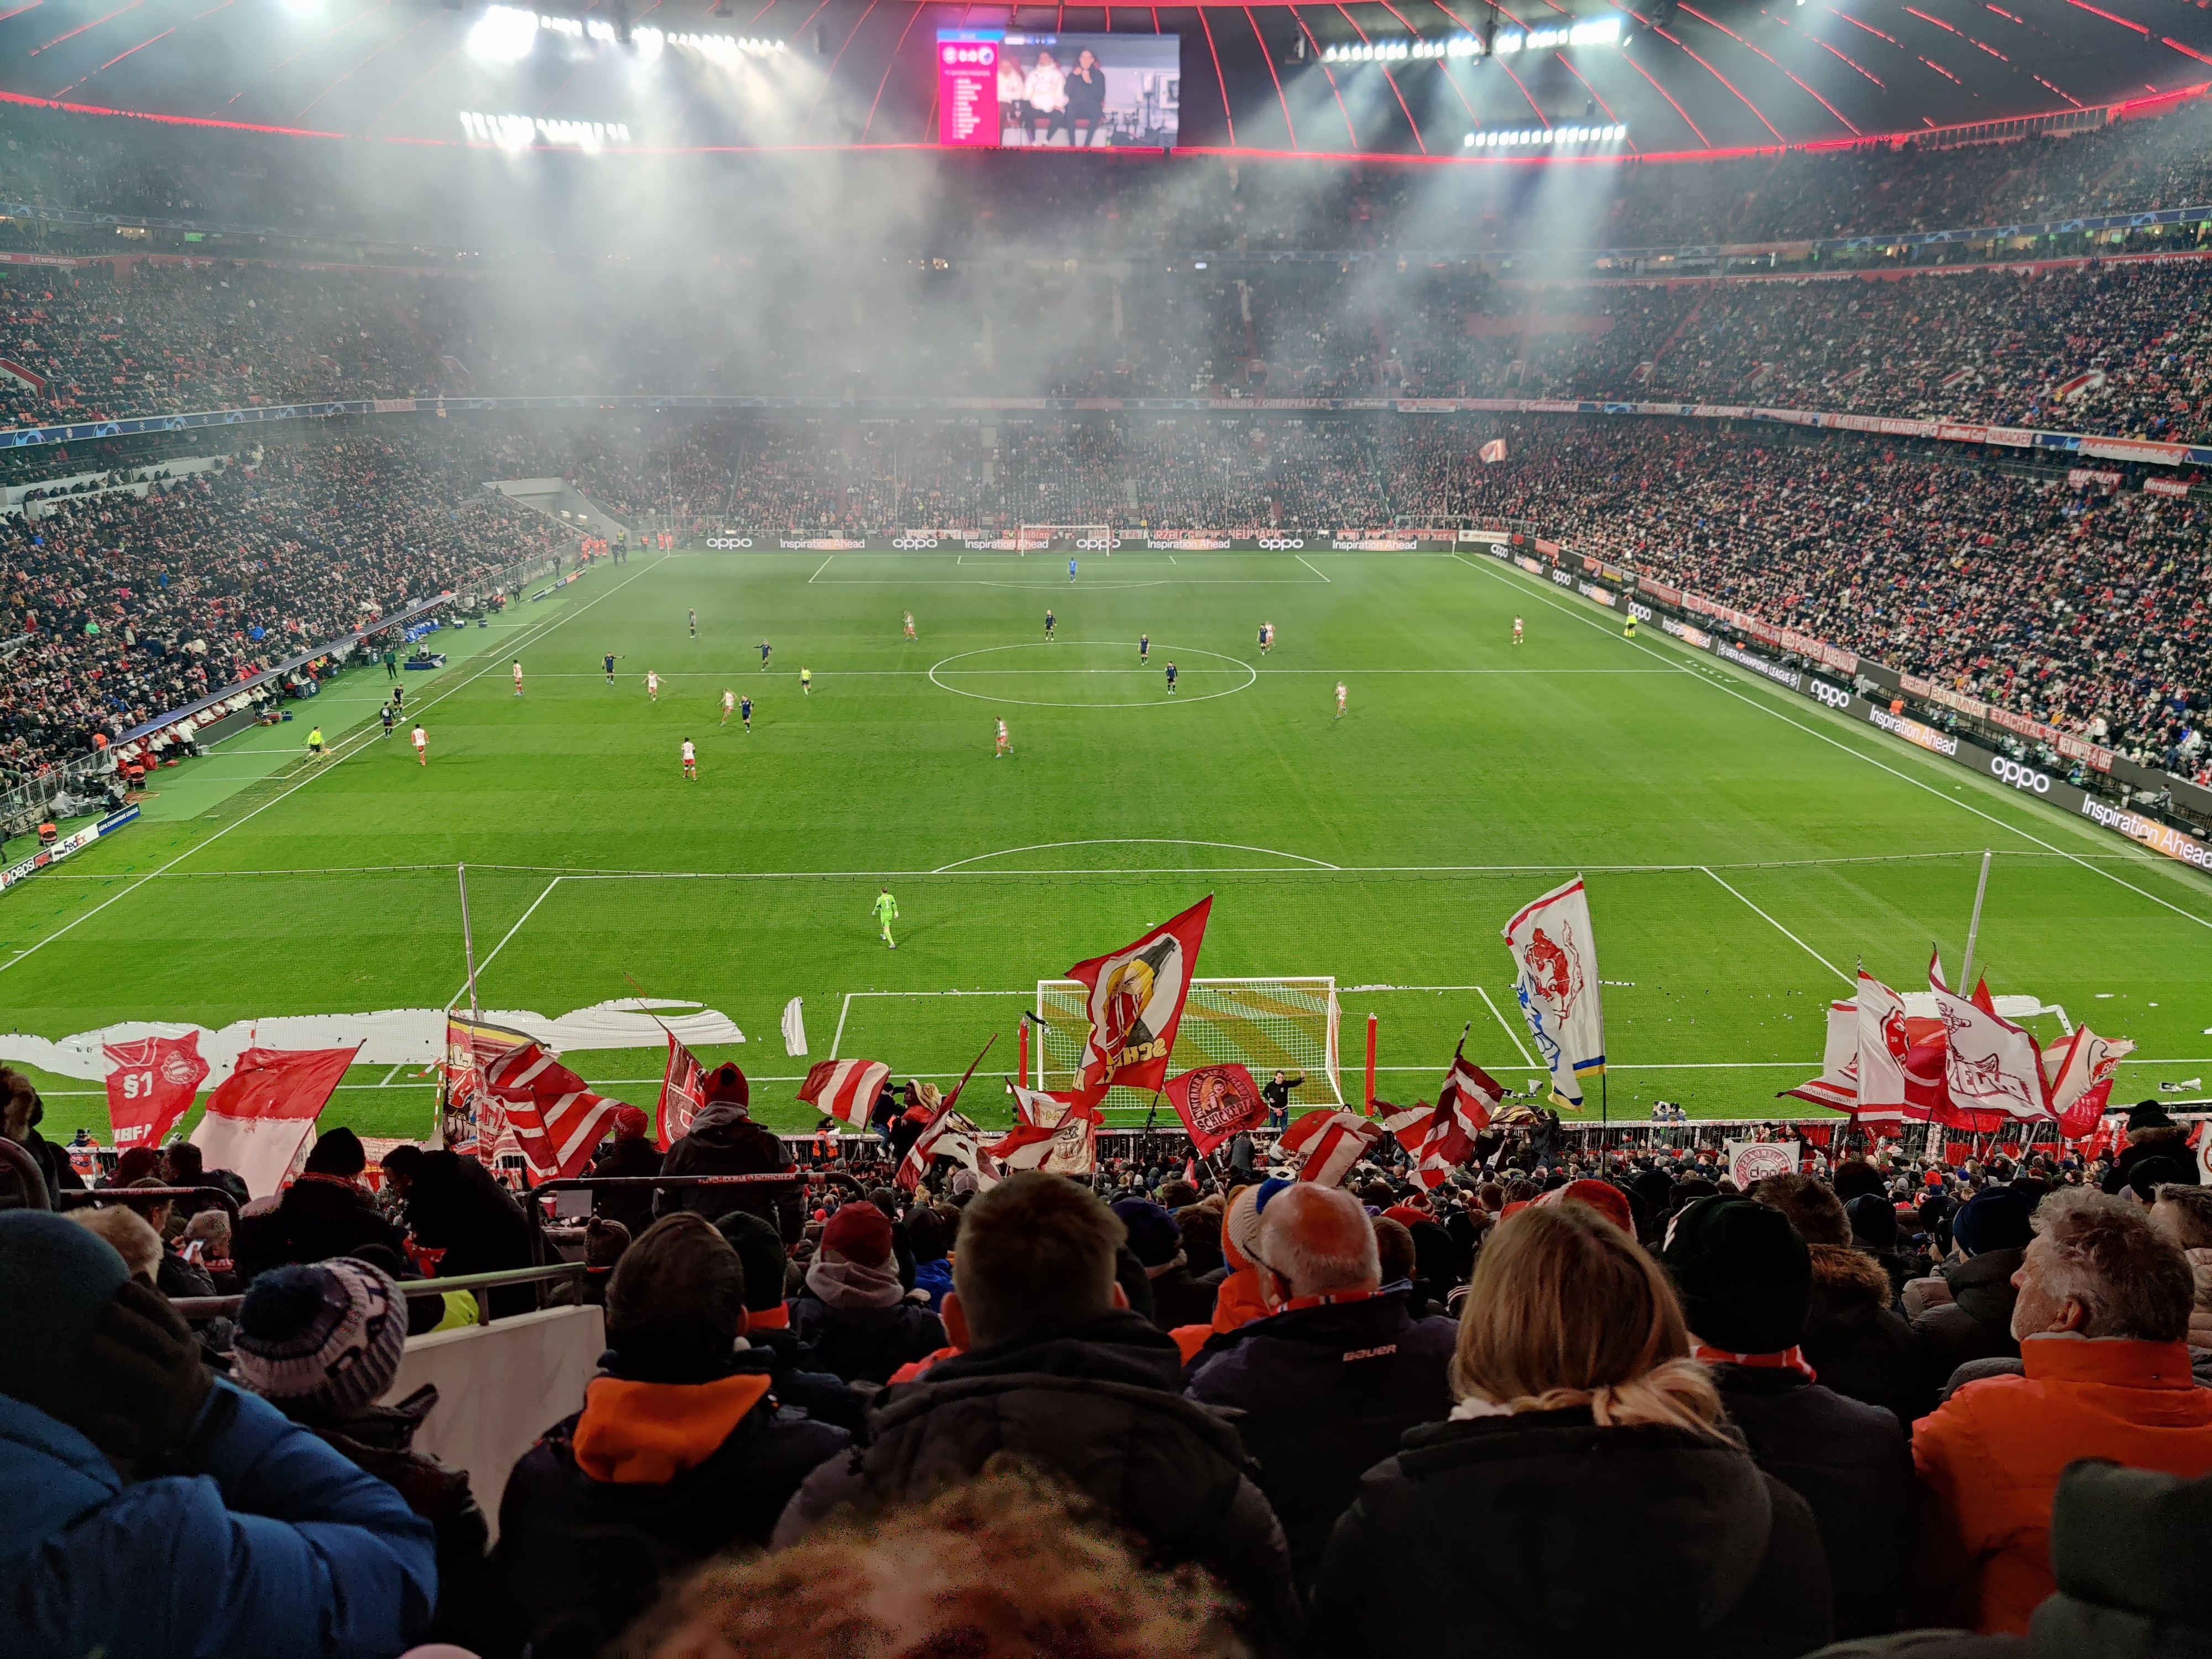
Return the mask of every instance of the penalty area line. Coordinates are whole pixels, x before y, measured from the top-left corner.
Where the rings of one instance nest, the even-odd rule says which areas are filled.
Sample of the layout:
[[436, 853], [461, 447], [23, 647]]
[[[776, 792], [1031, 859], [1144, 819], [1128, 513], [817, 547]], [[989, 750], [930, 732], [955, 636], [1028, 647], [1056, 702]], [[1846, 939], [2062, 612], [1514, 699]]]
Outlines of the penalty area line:
[[1846, 975], [1800, 938], [1708, 866], [1700, 866], [1704, 872], [1830, 971], [1849, 984], [1856, 986], [1856, 977]]

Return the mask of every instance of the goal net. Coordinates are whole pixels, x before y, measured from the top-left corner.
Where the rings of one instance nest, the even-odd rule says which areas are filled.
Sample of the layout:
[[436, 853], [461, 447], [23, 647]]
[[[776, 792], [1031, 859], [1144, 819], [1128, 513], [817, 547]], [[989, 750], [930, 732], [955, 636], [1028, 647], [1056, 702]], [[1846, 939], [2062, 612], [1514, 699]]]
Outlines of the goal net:
[[[1294, 1107], [1343, 1103], [1339, 1079], [1340, 1007], [1334, 977], [1200, 978], [1193, 980], [1167, 1069], [1171, 1075], [1210, 1063], [1242, 1063], [1263, 1085], [1275, 1070], [1304, 1073], [1306, 1081], [1292, 1096]], [[1030, 1059], [1031, 1086], [1051, 1090], [1072, 1088], [1088, 1034], [1087, 989], [1076, 980], [1040, 980], [1036, 1012], [1045, 1024]], [[1108, 1110], [1150, 1108], [1151, 1093], [1116, 1087], [1109, 1091], [1104, 1103]]]
[[1110, 524], [1053, 524], [1024, 523], [1018, 527], [1014, 542], [1021, 550], [1047, 550], [1057, 548], [1077, 551], [1094, 551], [1109, 555], [1119, 544]]

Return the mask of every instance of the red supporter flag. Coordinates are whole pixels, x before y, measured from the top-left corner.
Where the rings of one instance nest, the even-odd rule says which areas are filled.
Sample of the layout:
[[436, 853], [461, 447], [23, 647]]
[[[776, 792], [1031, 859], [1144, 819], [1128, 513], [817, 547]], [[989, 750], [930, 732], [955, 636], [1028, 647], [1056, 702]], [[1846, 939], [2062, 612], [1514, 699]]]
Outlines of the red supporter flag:
[[1099, 1094], [1115, 1083], [1137, 1090], [1161, 1090], [1179, 1022], [1195, 969], [1212, 901], [1212, 896], [1119, 951], [1073, 965], [1066, 975], [1087, 987], [1090, 1030], [1078, 1073], [1078, 1089]]
[[1463, 1056], [1463, 1048], [1456, 1052], [1435, 1109], [1419, 1104], [1407, 1111], [1386, 1114], [1381, 1121], [1414, 1158], [1413, 1177], [1429, 1191], [1443, 1184], [1475, 1151], [1475, 1137], [1490, 1125], [1492, 1112], [1503, 1098], [1504, 1089]]
[[691, 1121], [702, 1104], [705, 1072], [697, 1058], [670, 1032], [666, 1034], [669, 1051], [657, 1112], [658, 1143], [663, 1152], [688, 1133]]
[[1384, 1122], [1369, 1119], [1348, 1108], [1317, 1108], [1301, 1115], [1285, 1133], [1279, 1144], [1285, 1151], [1303, 1157], [1297, 1178], [1328, 1186], [1341, 1186], [1355, 1165], [1386, 1133]]
[[1195, 1068], [1166, 1082], [1164, 1094], [1182, 1121], [1198, 1157], [1207, 1157], [1237, 1133], [1264, 1125], [1268, 1110], [1249, 1072], [1241, 1064], [1226, 1063]]
[[797, 1094], [799, 1102], [814, 1106], [817, 1111], [865, 1130], [868, 1125], [870, 1112], [890, 1073], [886, 1063], [864, 1060], [825, 1060], [812, 1066]]
[[2044, 1055], [2044, 1066], [2050, 1088], [2050, 1108], [2059, 1118], [2062, 1135], [2075, 1140], [2096, 1129], [2108, 1104], [2118, 1062], [2136, 1047], [2130, 1040], [2102, 1038], [2085, 1026], [2079, 1026], [2063, 1046]]
[[895, 1175], [897, 1186], [909, 1193], [915, 1191], [937, 1157], [952, 1158], [977, 1172], [987, 1187], [999, 1180], [999, 1170], [983, 1145], [985, 1132], [948, 1103], [939, 1108], [914, 1144]]
[[106, 1045], [103, 1052], [111, 1067], [106, 1084], [114, 1142], [118, 1152], [139, 1146], [158, 1147], [177, 1121], [189, 1110], [198, 1088], [209, 1074], [210, 1067], [198, 1052], [199, 1033], [196, 1029], [179, 1037], [148, 1036], [136, 1041]]
[[533, 1182], [574, 1176], [585, 1167], [594, 1147], [612, 1128], [614, 1114], [624, 1103], [591, 1091], [579, 1076], [561, 1065], [534, 1041], [494, 1060], [483, 1073], [485, 1090], [503, 1103], [509, 1128]]
[[359, 1049], [355, 1048], [301, 1051], [250, 1048], [240, 1054], [231, 1074], [210, 1094], [205, 1114], [191, 1138], [209, 1169], [228, 1169], [238, 1174], [254, 1199], [275, 1194], [289, 1179], [313, 1137], [317, 1118]]

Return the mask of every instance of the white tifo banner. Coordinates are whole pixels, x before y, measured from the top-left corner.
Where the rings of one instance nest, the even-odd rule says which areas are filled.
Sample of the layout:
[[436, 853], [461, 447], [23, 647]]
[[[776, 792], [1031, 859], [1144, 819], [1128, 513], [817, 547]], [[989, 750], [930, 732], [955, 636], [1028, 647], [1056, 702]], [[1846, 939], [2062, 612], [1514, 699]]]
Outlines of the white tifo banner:
[[1796, 1173], [1800, 1169], [1803, 1149], [1800, 1141], [1727, 1140], [1723, 1142], [1725, 1172], [1741, 1192], [1747, 1192], [1758, 1182], [1771, 1176]]

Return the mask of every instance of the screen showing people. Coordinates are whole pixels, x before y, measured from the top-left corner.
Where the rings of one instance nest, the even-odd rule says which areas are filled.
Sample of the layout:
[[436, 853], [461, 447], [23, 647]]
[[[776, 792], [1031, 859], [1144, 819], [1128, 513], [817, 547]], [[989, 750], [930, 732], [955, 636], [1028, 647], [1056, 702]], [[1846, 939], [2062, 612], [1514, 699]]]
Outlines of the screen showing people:
[[1178, 34], [1039, 33], [994, 29], [945, 29], [937, 33], [941, 144], [968, 147], [1169, 148], [1177, 141], [1181, 48]]

